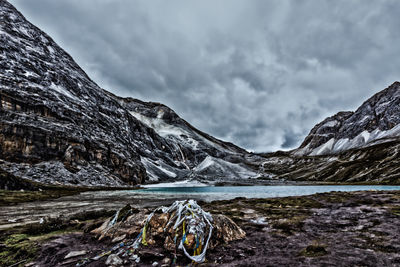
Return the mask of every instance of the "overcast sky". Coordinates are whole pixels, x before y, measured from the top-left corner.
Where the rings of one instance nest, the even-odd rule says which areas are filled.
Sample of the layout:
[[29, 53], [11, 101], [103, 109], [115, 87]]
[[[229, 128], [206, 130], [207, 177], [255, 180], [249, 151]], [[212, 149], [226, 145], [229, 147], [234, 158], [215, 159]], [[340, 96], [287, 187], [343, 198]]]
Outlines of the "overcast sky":
[[251, 151], [264, 152], [297, 147], [317, 122], [342, 110], [354, 110], [369, 97], [399, 79], [400, 65], [400, 1], [394, 0], [327, 0], [293, 1], [239, 0], [167, 0], [10, 0], [29, 20], [47, 33], [76, 60], [79, 65], [102, 87], [119, 95], [164, 103], [196, 127], [217, 137], [234, 143]]

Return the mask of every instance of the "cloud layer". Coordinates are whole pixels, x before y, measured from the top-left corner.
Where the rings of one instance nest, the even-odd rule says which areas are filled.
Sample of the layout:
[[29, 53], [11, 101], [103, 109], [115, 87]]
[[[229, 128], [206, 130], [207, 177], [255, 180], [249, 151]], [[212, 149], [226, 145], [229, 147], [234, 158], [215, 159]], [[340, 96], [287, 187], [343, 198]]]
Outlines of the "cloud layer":
[[249, 150], [260, 152], [294, 148], [299, 144], [317, 122], [341, 110], [353, 110], [374, 93], [386, 87], [399, 78], [400, 66], [400, 17], [397, 12], [400, 8], [400, 1], [394, 0], [343, 0], [331, 1], [327, 0], [291, 1], [203, 0], [199, 1], [125, 0], [37, 0], [33, 1], [11, 0], [14, 5], [31, 21], [54, 38], [100, 86], [119, 95], [135, 97], [147, 101], [161, 102], [171, 107], [182, 117], [200, 129], [224, 140], [233, 142]]

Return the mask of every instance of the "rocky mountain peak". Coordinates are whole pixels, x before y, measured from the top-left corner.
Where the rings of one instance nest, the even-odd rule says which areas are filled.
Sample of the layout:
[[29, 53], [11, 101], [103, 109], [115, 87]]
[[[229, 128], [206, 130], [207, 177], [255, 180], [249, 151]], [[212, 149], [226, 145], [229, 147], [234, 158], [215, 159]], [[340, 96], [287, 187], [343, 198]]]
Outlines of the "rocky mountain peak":
[[[387, 88], [377, 93], [366, 101], [356, 110], [355, 114], [348, 123], [353, 123], [369, 132], [373, 132], [376, 128], [382, 131], [386, 131], [391, 129], [400, 123], [400, 82], [395, 82]], [[352, 134], [348, 131], [343, 133], [343, 137], [347, 135], [351, 138], [355, 137], [356, 132]]]
[[333, 116], [327, 118], [313, 127], [309, 134], [305, 139], [299, 148], [303, 148], [308, 145], [313, 147], [317, 147], [335, 137], [335, 133], [337, 133], [342, 126], [345, 121], [354, 114], [354, 112], [348, 111], [339, 112]]
[[[3, 69], [2, 74], [3, 79], [7, 77], [13, 80], [20, 86], [34, 86], [50, 88], [61, 91], [60, 87], [64, 87], [68, 90], [64, 93], [65, 97], [71, 98], [96, 93], [96, 85], [74, 61], [71, 56], [62, 49], [45, 33], [27, 21], [23, 15], [19, 12], [7, 1], [2, 0], [0, 3], [1, 31], [2, 65]], [[89, 88], [91, 90], [84, 90]]]
[[387, 88], [377, 93], [366, 101], [354, 112], [341, 112], [324, 120], [313, 128], [300, 147], [294, 152], [297, 154], [318, 155], [335, 153], [354, 148], [360, 147], [395, 138], [400, 135], [400, 97], [400, 82], [395, 82]]

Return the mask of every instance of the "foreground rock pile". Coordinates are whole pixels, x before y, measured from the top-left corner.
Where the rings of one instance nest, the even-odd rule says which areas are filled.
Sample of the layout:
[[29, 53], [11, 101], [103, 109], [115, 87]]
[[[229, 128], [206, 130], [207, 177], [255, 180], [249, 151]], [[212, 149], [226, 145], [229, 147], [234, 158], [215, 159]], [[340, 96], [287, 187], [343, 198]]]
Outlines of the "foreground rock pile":
[[169, 207], [161, 207], [149, 214], [148, 210], [140, 210], [133, 209], [128, 205], [121, 209], [113, 216], [109, 218], [99, 227], [91, 231], [99, 241], [109, 240], [116, 245], [94, 257], [81, 260], [77, 265], [82, 266], [107, 257], [106, 265], [121, 265], [139, 263], [143, 261], [167, 266], [171, 264], [196, 262], [200, 263], [205, 261], [207, 248], [211, 249], [234, 240], [242, 239], [247, 235], [240, 227], [229, 218], [223, 215], [213, 215], [202, 210], [200, 206], [193, 200], [187, 201], [177, 201]]

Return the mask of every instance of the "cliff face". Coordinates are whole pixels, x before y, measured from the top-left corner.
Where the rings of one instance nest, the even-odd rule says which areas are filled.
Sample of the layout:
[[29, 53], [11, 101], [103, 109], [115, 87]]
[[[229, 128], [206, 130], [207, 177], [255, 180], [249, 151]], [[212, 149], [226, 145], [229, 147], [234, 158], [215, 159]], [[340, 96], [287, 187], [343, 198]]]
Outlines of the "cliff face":
[[[138, 100], [120, 98], [102, 89], [88, 77], [72, 58], [47, 35], [29, 22], [7, 1], [0, 0], [0, 97], [1, 101], [0, 142], [0, 168], [21, 177], [48, 183], [78, 184], [87, 185], [114, 185], [137, 184], [150, 181], [177, 180], [200, 176], [204, 179], [245, 178], [252, 176], [255, 172], [243, 163], [248, 152], [231, 144], [220, 141], [199, 131], [183, 120], [166, 106], [155, 103], [145, 103]], [[201, 170], [197, 168], [204, 160], [212, 162]]]

